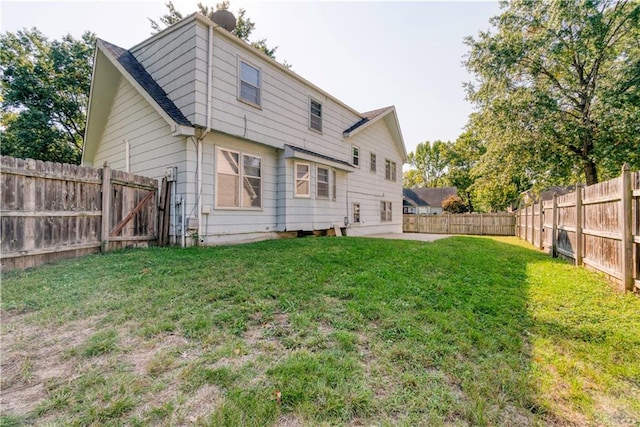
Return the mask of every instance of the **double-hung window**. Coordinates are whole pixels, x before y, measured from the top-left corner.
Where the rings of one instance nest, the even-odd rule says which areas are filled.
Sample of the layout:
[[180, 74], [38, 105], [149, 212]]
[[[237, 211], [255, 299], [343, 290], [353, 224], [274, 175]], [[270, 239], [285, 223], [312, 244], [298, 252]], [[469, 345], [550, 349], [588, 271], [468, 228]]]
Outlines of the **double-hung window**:
[[239, 99], [246, 102], [259, 107], [261, 104], [261, 70], [253, 66], [242, 60], [239, 60], [239, 91], [238, 95]]
[[316, 190], [316, 194], [317, 198], [329, 198], [329, 169], [322, 167], [317, 167]]
[[259, 157], [219, 148], [217, 151], [216, 162], [216, 208], [262, 209], [262, 159]]
[[382, 222], [388, 222], [392, 221], [392, 202], [385, 201], [381, 201], [380, 207], [381, 221]]
[[352, 163], [355, 167], [359, 167], [360, 163], [360, 152], [359, 147], [355, 146], [352, 146]]
[[310, 98], [310, 119], [309, 124], [310, 128], [319, 132], [322, 132], [322, 104]]
[[386, 159], [385, 162], [385, 177], [387, 180], [396, 181], [397, 179], [397, 169], [396, 162]]
[[360, 211], [360, 203], [353, 203], [352, 207], [353, 223], [357, 223], [356, 224], [361, 222]]
[[377, 167], [377, 157], [375, 153], [370, 153], [370, 172], [375, 173], [376, 173]]
[[310, 197], [310, 165], [307, 163], [295, 163], [295, 197]]
[[333, 168], [331, 171], [331, 181], [332, 187], [331, 198], [334, 202], [337, 198], [337, 176], [336, 172]]

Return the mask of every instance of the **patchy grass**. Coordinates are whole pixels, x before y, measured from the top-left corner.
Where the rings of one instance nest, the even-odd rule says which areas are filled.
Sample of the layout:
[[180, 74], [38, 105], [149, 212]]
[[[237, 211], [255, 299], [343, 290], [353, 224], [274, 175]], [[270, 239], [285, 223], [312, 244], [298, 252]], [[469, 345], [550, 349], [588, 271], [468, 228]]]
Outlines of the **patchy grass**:
[[640, 299], [613, 292], [601, 277], [538, 253], [513, 238], [456, 237], [431, 243], [355, 238], [317, 238], [282, 240], [215, 248], [157, 248], [96, 255], [2, 277], [2, 388], [0, 425], [42, 424], [213, 425], [529, 425], [637, 425], [640, 412], [640, 332]]

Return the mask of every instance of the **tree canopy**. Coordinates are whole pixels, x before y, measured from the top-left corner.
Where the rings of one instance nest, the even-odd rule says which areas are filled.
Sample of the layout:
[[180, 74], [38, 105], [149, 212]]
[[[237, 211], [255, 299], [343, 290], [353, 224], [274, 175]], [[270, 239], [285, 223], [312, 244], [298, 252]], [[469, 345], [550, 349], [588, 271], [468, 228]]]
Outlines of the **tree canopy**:
[[447, 142], [437, 140], [433, 142], [428, 141], [418, 144], [415, 151], [409, 153], [408, 158], [409, 163], [418, 171], [412, 173], [419, 175], [412, 178], [417, 182], [424, 183], [424, 187], [439, 187], [444, 185], [444, 176], [447, 165], [446, 160]]
[[465, 65], [478, 81], [467, 85], [468, 97], [478, 109], [470, 120], [469, 127], [483, 144], [486, 151], [475, 170], [477, 191], [493, 193], [494, 202], [503, 207], [506, 198], [533, 185], [541, 187], [584, 180], [588, 185], [618, 175], [623, 162], [628, 162], [640, 169], [640, 32], [640, 3], [632, 1], [595, 0], [581, 1], [576, 0], [545, 2], [516, 0], [503, 4], [503, 13], [491, 20], [492, 30], [465, 40], [470, 49]]
[[0, 36], [0, 98], [2, 102], [0, 122], [1, 155], [69, 163], [79, 163], [83, 141], [95, 39], [94, 34], [87, 32], [78, 40], [69, 35], [65, 36], [59, 41], [50, 41], [35, 28], [30, 30], [25, 29], [14, 33], [8, 32]]
[[[255, 28], [255, 24], [250, 18], [246, 16], [246, 10], [243, 8], [239, 8], [236, 14], [236, 27], [232, 32], [237, 37], [249, 43], [254, 47], [273, 59], [275, 59], [275, 53], [278, 47], [268, 47], [266, 38], [250, 41], [250, 37]], [[163, 26], [170, 26], [180, 21], [184, 17], [182, 13], [178, 11], [171, 0], [166, 5], [169, 12], [159, 18], [160, 23], [148, 17], [153, 31], [158, 32], [164, 28]], [[207, 6], [200, 2], [197, 5], [197, 11], [212, 20], [214, 13], [218, 10], [228, 10], [230, 5], [229, 1], [225, 0], [211, 7]]]

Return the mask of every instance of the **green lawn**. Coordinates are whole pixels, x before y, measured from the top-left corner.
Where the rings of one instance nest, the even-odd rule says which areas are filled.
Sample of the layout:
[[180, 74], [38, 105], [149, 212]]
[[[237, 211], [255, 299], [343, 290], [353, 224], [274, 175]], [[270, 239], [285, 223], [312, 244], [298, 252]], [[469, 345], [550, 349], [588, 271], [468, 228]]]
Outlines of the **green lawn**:
[[640, 298], [614, 292], [601, 277], [539, 253], [514, 238], [455, 237], [430, 243], [359, 238], [305, 238], [214, 248], [157, 248], [96, 255], [2, 277], [2, 425], [38, 424], [113, 425], [398, 425], [600, 425], [637, 426], [640, 415]]

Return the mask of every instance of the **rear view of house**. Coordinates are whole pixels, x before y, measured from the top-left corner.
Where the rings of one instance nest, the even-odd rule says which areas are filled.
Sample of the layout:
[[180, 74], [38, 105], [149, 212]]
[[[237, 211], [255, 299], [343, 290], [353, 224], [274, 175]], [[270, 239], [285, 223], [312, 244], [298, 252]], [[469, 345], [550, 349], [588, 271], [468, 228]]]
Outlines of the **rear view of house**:
[[343, 227], [349, 236], [402, 231], [402, 203], [401, 172], [406, 152], [395, 108], [391, 107], [360, 113], [252, 47], [202, 15], [194, 14], [127, 50], [101, 40], [97, 43], [82, 164], [99, 168], [106, 161], [114, 168], [155, 178], [168, 177], [174, 186], [170, 233], [175, 243], [186, 234], [196, 236], [203, 245], [275, 238], [285, 233], [303, 233]]

